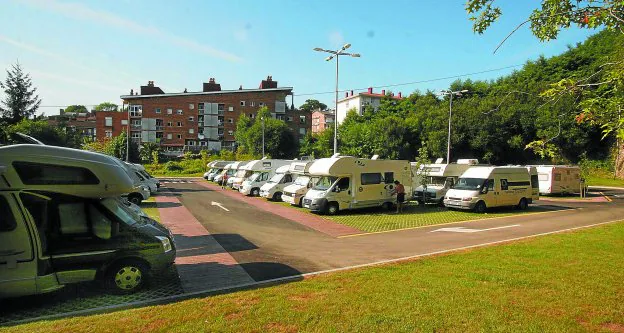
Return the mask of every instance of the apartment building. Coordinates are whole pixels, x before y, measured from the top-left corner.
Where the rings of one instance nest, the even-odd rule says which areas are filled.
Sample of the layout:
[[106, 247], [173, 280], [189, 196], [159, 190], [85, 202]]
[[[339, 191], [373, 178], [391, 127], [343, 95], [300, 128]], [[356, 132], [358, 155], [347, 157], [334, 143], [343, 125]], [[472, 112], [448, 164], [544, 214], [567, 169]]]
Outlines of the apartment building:
[[48, 123], [53, 126], [62, 126], [67, 131], [73, 131], [79, 134], [83, 137], [95, 140], [96, 138], [96, 116], [95, 112], [78, 113], [76, 112], [65, 112], [64, 109], [60, 109], [60, 114], [48, 116], [46, 119]]
[[311, 120], [310, 115], [287, 107], [286, 97], [292, 94], [292, 87], [278, 87], [278, 83], [270, 76], [261, 81], [258, 89], [248, 89], [222, 90], [220, 85], [212, 78], [202, 86], [202, 91], [194, 92], [166, 93], [151, 81], [145, 86], [141, 86], [140, 93], [131, 91], [129, 95], [121, 95], [124, 107], [129, 113], [117, 112], [120, 116], [108, 113], [98, 113], [98, 139], [106, 137], [110, 132], [113, 137], [125, 128], [124, 119], [129, 120], [131, 137], [137, 142], [154, 142], [159, 144], [167, 151], [206, 149], [217, 150], [235, 148], [235, 138], [236, 122], [243, 115], [254, 119], [260, 107], [267, 106], [274, 118], [285, 120], [299, 141], [310, 129]]
[[[353, 90], [349, 92], [345, 92], [345, 98], [338, 100], [337, 111], [337, 120], [340, 124], [344, 119], [349, 110], [354, 109], [358, 115], [362, 115], [366, 107], [370, 105], [376, 110], [379, 108], [382, 98], [386, 97], [386, 91], [382, 89], [381, 93], [374, 93], [372, 87], [368, 87], [367, 92], [362, 92], [354, 95]], [[402, 95], [400, 91], [397, 96], [391, 95], [387, 97], [398, 100], [402, 99]]]
[[311, 129], [312, 133], [320, 133], [326, 129], [334, 126], [335, 116], [333, 110], [328, 110], [324, 111], [320, 110], [314, 110], [311, 115], [312, 122]]

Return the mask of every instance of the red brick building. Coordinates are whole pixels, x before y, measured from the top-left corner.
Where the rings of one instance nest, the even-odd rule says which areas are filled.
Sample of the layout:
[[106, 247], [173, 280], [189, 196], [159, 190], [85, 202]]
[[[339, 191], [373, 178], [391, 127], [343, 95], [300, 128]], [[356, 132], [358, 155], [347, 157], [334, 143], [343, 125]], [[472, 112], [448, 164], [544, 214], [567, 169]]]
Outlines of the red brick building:
[[311, 116], [312, 120], [311, 129], [312, 133], [320, 133], [326, 129], [334, 126], [335, 116], [333, 111], [328, 111], [314, 110]]
[[292, 87], [279, 87], [270, 75], [266, 80], [262, 80], [258, 89], [221, 90], [221, 86], [211, 78], [208, 83], [203, 83], [202, 91], [196, 92], [165, 93], [151, 81], [145, 86], [141, 86], [140, 95], [131, 91], [129, 95], [123, 95], [124, 108], [130, 112], [119, 112], [97, 113], [97, 138], [102, 139], [109, 135], [114, 136], [120, 134], [129, 118], [131, 138], [138, 142], [158, 142], [165, 150], [176, 151], [187, 149], [234, 149], [236, 122], [242, 114], [254, 118], [261, 107], [266, 106], [275, 118], [284, 120], [293, 131], [297, 139], [301, 140], [311, 127], [310, 114], [288, 108], [286, 100], [287, 96], [292, 95]]
[[62, 108], [59, 115], [48, 116], [47, 119], [48, 124], [55, 126], [63, 126], [65, 130], [72, 130], [84, 137], [94, 140], [96, 139], [96, 116], [95, 112], [80, 113], [72, 112], [65, 112]]

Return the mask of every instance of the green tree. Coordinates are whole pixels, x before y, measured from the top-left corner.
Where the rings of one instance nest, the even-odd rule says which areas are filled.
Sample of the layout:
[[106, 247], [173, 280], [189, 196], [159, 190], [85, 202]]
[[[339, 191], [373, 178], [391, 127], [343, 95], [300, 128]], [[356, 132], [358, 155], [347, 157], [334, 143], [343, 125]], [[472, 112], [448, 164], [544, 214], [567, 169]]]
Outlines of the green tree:
[[264, 132], [265, 154], [274, 158], [287, 158], [294, 157], [298, 148], [297, 143], [291, 130], [284, 121], [272, 118], [270, 111], [266, 107], [262, 107], [257, 113], [254, 120], [242, 115], [237, 124], [237, 128], [235, 136], [239, 147], [240, 153], [258, 156], [262, 156], [262, 148], [263, 126]]
[[50, 126], [46, 120], [38, 120], [22, 119], [19, 123], [11, 125], [7, 127], [7, 134], [11, 135], [19, 132], [33, 137], [48, 145], [61, 146], [66, 146], [67, 141], [65, 133], [57, 126]]
[[323, 111], [327, 109], [327, 105], [315, 99], [308, 99], [300, 106], [300, 110], [311, 112], [315, 110], [319, 109]]
[[4, 83], [0, 81], [0, 88], [4, 89], [5, 98], [2, 102], [0, 108], [0, 112], [6, 123], [11, 124], [16, 124], [23, 119], [33, 116], [39, 108], [41, 101], [36, 93], [37, 89], [33, 87], [32, 81], [29, 74], [24, 73], [19, 63], [12, 65], [12, 69], [7, 70], [7, 77]]
[[158, 163], [157, 159], [155, 162], [154, 156], [158, 156], [159, 150], [160, 152], [160, 147], [158, 144], [151, 142], [146, 142], [141, 144], [139, 148], [139, 154], [140, 160], [144, 163]]
[[103, 102], [94, 107], [95, 111], [118, 111], [118, 105], [115, 104], [110, 102]]
[[88, 111], [88, 109], [83, 105], [70, 105], [64, 109], [64, 112], [71, 113], [87, 113]]

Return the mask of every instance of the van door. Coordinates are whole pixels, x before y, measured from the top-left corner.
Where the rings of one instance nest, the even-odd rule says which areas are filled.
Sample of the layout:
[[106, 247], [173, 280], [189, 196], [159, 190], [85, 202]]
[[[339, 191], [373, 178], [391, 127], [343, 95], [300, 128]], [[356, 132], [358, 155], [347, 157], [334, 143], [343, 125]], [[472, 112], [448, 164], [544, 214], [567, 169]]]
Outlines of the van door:
[[31, 234], [31, 230], [28, 226], [28, 221], [25, 221], [13, 194], [5, 193], [0, 193], [0, 298], [28, 295], [37, 293], [37, 288], [36, 281], [37, 275], [36, 244]]
[[494, 179], [488, 179], [484, 185], [484, 188], [481, 192], [480, 197], [485, 203], [487, 207], [495, 207], [500, 205], [500, 199], [501, 195], [499, 182]]
[[334, 193], [333, 199], [338, 202], [340, 210], [352, 208], [353, 193], [351, 189], [351, 181], [349, 177], [343, 177], [337, 181], [333, 189]]
[[356, 201], [355, 206], [360, 207], [369, 207], [378, 205], [388, 196], [388, 192], [385, 187], [386, 186], [382, 181], [382, 175], [378, 172], [371, 173], [360, 173], [360, 183], [357, 189], [355, 196]]

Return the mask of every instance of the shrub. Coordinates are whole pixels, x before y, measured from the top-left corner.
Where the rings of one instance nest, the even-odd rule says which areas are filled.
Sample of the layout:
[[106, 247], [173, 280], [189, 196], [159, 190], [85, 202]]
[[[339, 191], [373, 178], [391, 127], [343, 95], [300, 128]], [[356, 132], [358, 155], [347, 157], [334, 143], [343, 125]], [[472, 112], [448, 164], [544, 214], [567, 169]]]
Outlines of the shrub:
[[172, 172], [175, 171], [182, 171], [183, 169], [183, 167], [179, 164], [178, 163], [173, 161], [170, 161], [165, 164], [165, 170], [168, 171]]

